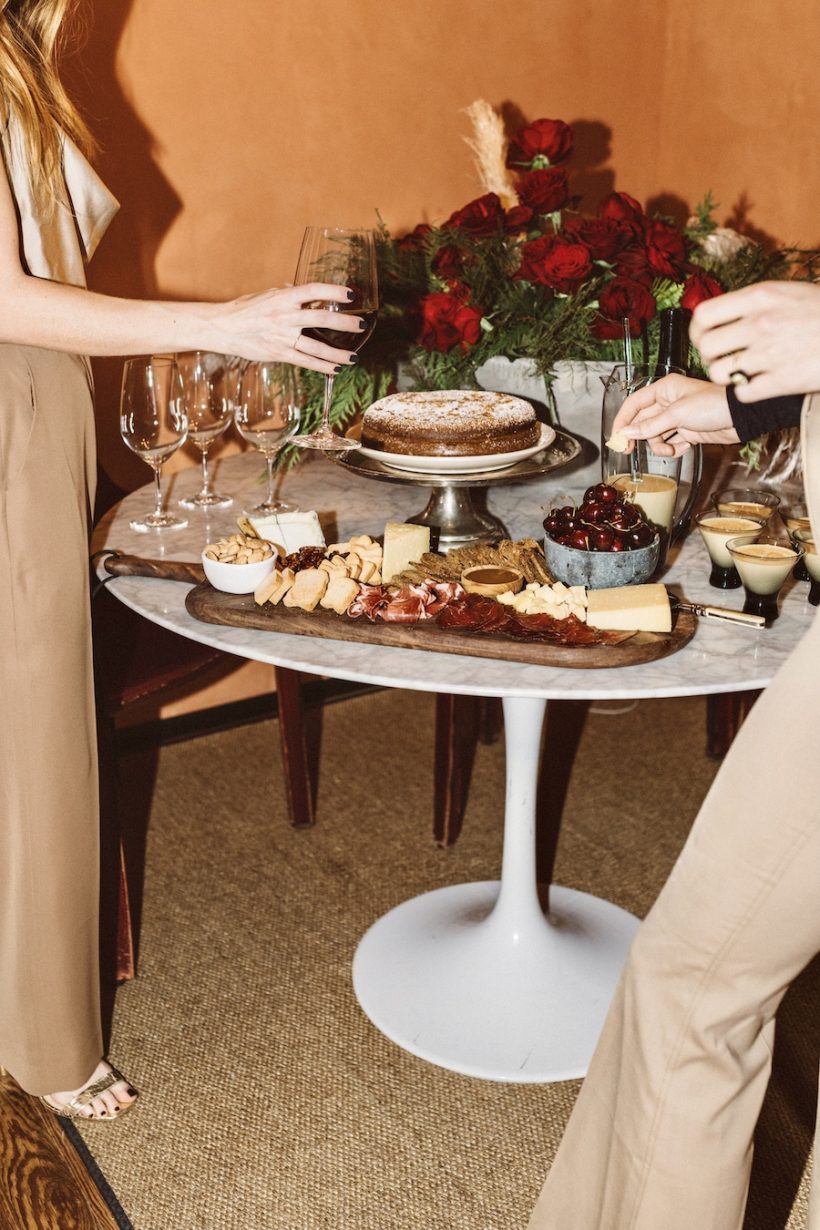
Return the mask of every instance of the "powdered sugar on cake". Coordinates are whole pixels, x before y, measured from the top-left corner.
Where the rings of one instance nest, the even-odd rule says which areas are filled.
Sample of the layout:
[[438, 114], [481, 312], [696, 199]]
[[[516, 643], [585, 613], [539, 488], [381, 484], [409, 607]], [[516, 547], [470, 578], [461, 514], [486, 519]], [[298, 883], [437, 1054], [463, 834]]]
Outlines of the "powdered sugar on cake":
[[484, 391], [437, 390], [425, 392], [407, 392], [392, 394], [376, 402], [365, 412], [362, 429], [362, 444], [386, 452], [427, 455], [479, 455], [520, 450], [537, 443], [539, 430], [533, 409], [528, 402], [505, 393]]

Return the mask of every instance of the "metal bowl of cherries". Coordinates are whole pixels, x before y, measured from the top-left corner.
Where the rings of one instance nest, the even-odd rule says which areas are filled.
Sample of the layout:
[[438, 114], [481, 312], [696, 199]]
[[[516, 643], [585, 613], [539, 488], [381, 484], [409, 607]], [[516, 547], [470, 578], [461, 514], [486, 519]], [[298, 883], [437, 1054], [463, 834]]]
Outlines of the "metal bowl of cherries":
[[567, 584], [601, 588], [644, 582], [654, 573], [658, 565], [660, 546], [659, 533], [646, 520], [640, 508], [630, 502], [623, 492], [605, 482], [586, 489], [581, 503], [577, 507], [570, 505], [550, 510], [543, 523], [545, 532], [544, 547], [547, 567], [553, 576]]

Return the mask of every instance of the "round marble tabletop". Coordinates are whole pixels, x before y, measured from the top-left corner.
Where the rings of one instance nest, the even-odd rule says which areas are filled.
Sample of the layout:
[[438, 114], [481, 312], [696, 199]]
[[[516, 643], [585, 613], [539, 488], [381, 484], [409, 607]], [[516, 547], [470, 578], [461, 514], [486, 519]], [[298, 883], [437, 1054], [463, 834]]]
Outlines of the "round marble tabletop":
[[[184, 608], [186, 587], [178, 582], [124, 576], [108, 583], [118, 598], [146, 618], [190, 638], [240, 656], [311, 673], [383, 685], [428, 691], [482, 695], [562, 698], [664, 697], [764, 688], [815, 614], [806, 600], [807, 586], [790, 582], [782, 599], [781, 618], [770, 628], [757, 630], [700, 621], [694, 639], [678, 653], [650, 664], [606, 669], [557, 668], [216, 626], [195, 621]], [[130, 494], [103, 519], [94, 531], [94, 550], [106, 547], [153, 558], [197, 560], [205, 543], [235, 529], [235, 517], [262, 498], [261, 462], [254, 454], [226, 458], [213, 466], [215, 487], [234, 496], [233, 507], [210, 513], [187, 512], [188, 526], [184, 530], [137, 533], [130, 529], [129, 520], [149, 509], [152, 499], [150, 486]], [[311, 456], [281, 480], [281, 496], [304, 509], [317, 509], [329, 542], [357, 533], [381, 534], [386, 520], [404, 520], [423, 509], [428, 494], [422, 481], [418, 487], [369, 482], [322, 456]], [[544, 509], [564, 496], [561, 471], [541, 478], [491, 490], [487, 508], [504, 522], [513, 537], [540, 537]], [[664, 580], [687, 600], [741, 609], [744, 591], [717, 591], [708, 585], [709, 560], [696, 532], [676, 552]], [[165, 484], [169, 505], [197, 489], [199, 468], [173, 474]]]

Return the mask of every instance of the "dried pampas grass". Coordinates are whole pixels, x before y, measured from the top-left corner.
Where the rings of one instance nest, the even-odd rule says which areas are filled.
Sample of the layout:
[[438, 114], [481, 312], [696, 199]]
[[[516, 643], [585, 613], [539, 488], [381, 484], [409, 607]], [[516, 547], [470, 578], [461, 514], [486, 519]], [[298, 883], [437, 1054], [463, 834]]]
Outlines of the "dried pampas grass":
[[800, 444], [800, 429], [795, 427], [777, 434], [773, 433], [765, 438], [761, 458], [760, 478], [767, 482], [787, 482], [790, 478], [802, 478], [802, 454]]
[[481, 185], [485, 193], [497, 193], [505, 209], [512, 208], [519, 203], [511, 175], [505, 165], [507, 142], [502, 119], [487, 101], [477, 100], [464, 110], [473, 124], [473, 136], [464, 138], [473, 153]]

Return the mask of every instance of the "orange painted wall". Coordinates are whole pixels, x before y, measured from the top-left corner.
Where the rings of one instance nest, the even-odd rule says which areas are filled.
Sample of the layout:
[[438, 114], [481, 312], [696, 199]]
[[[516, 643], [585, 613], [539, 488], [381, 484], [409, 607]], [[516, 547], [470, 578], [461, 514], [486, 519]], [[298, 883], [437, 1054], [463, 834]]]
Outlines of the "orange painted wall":
[[[98, 166], [124, 205], [91, 270], [96, 288], [125, 294], [218, 298], [281, 283], [291, 277], [304, 224], [365, 224], [378, 208], [393, 229], [442, 218], [478, 192], [461, 109], [480, 96], [530, 120], [545, 114], [576, 125], [575, 186], [590, 204], [613, 186], [684, 213], [710, 188], [719, 202], [721, 222], [746, 201], [753, 226], [785, 242], [820, 243], [820, 169], [815, 136], [820, 99], [816, 49], [820, 44], [820, 7], [815, 0], [687, 0], [467, 0], [232, 0], [89, 0], [87, 42], [69, 65], [70, 84], [103, 144]], [[125, 487], [146, 481], [146, 469], [117, 441], [116, 410], [119, 364], [98, 365], [101, 456], [108, 471]]]

